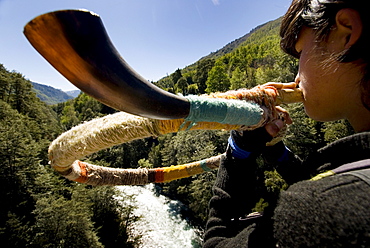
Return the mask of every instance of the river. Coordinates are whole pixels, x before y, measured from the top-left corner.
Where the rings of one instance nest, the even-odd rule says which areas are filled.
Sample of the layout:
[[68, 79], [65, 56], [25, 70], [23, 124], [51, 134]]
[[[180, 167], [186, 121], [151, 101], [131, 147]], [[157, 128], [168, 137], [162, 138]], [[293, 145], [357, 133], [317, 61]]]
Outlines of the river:
[[133, 214], [143, 217], [134, 225], [134, 232], [142, 235], [142, 246], [139, 248], [197, 248], [201, 247], [201, 231], [198, 229], [190, 225], [186, 220], [182, 219], [180, 212], [184, 206], [181, 202], [170, 199], [162, 195], [155, 194], [155, 189], [153, 183], [145, 186], [117, 186], [118, 189], [126, 194], [134, 196], [134, 203], [137, 207]]

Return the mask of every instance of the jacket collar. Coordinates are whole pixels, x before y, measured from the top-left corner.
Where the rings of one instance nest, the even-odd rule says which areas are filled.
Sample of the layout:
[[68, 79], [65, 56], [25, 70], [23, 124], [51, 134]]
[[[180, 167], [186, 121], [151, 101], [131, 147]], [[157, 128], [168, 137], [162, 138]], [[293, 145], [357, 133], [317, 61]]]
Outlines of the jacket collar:
[[319, 170], [317, 171], [331, 170], [339, 166], [344, 164], [366, 159], [370, 159], [370, 132], [362, 132], [338, 140], [320, 149], [315, 153], [308, 157], [306, 161], [309, 167], [313, 166]]

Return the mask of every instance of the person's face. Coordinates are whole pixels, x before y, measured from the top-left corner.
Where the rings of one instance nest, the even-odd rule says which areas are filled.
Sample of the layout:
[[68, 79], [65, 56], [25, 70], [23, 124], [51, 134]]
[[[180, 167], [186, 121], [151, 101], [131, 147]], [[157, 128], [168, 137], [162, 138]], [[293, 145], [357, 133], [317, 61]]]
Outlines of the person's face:
[[355, 98], [360, 99], [358, 89], [354, 85], [359, 79], [358, 70], [353, 70], [351, 63], [343, 63], [333, 60], [329, 63], [325, 63], [330, 57], [330, 55], [338, 50], [340, 44], [336, 43], [335, 32], [329, 35], [327, 42], [317, 43], [313, 29], [304, 27], [301, 32], [296, 43], [296, 49], [300, 54], [298, 74], [296, 78], [296, 82], [302, 90], [304, 95], [304, 104], [307, 115], [313, 119], [320, 121], [329, 121], [341, 119], [348, 119], [350, 114], [353, 114], [353, 106], [351, 102]]

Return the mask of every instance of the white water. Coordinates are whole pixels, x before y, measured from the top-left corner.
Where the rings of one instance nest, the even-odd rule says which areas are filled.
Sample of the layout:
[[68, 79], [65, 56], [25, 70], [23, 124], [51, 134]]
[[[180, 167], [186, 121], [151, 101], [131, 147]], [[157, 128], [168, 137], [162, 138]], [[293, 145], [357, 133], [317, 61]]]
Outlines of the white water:
[[153, 184], [143, 186], [117, 186], [117, 188], [126, 194], [135, 196], [134, 202], [138, 207], [134, 212], [135, 215], [142, 216], [142, 219], [135, 223], [134, 232], [142, 235], [142, 244], [141, 248], [193, 248], [200, 247], [201, 238], [200, 237], [200, 231], [189, 225], [186, 221], [181, 218], [180, 213], [182, 206], [180, 202], [172, 200], [162, 195], [156, 195]]

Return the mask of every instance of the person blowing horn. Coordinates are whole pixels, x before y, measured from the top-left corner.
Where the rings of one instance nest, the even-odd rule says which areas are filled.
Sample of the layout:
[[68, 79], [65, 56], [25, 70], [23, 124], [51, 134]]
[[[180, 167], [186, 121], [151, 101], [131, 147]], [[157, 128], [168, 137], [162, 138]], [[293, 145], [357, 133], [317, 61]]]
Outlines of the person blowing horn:
[[[265, 147], [264, 143], [274, 137], [284, 125], [283, 120], [277, 119], [256, 130], [239, 132], [232, 130], [226, 154], [222, 159], [213, 191], [214, 195], [210, 202], [210, 211], [204, 239], [204, 248], [219, 247], [321, 247], [370, 247], [370, 100], [369, 63], [370, 53], [369, 42], [370, 34], [369, 25], [368, 2], [363, 0], [293, 0], [282, 22], [280, 32], [282, 49], [299, 60], [299, 70], [295, 82], [303, 92], [305, 110], [308, 116], [317, 121], [347, 120], [357, 133], [334, 142], [310, 155], [303, 161], [298, 158], [281, 142], [271, 147]], [[262, 213], [249, 214], [261, 195], [256, 195], [257, 181], [255, 177], [256, 159], [260, 154], [275, 168], [290, 186], [277, 197], [269, 199], [269, 204]], [[287, 115], [284, 120], [290, 120]]]

